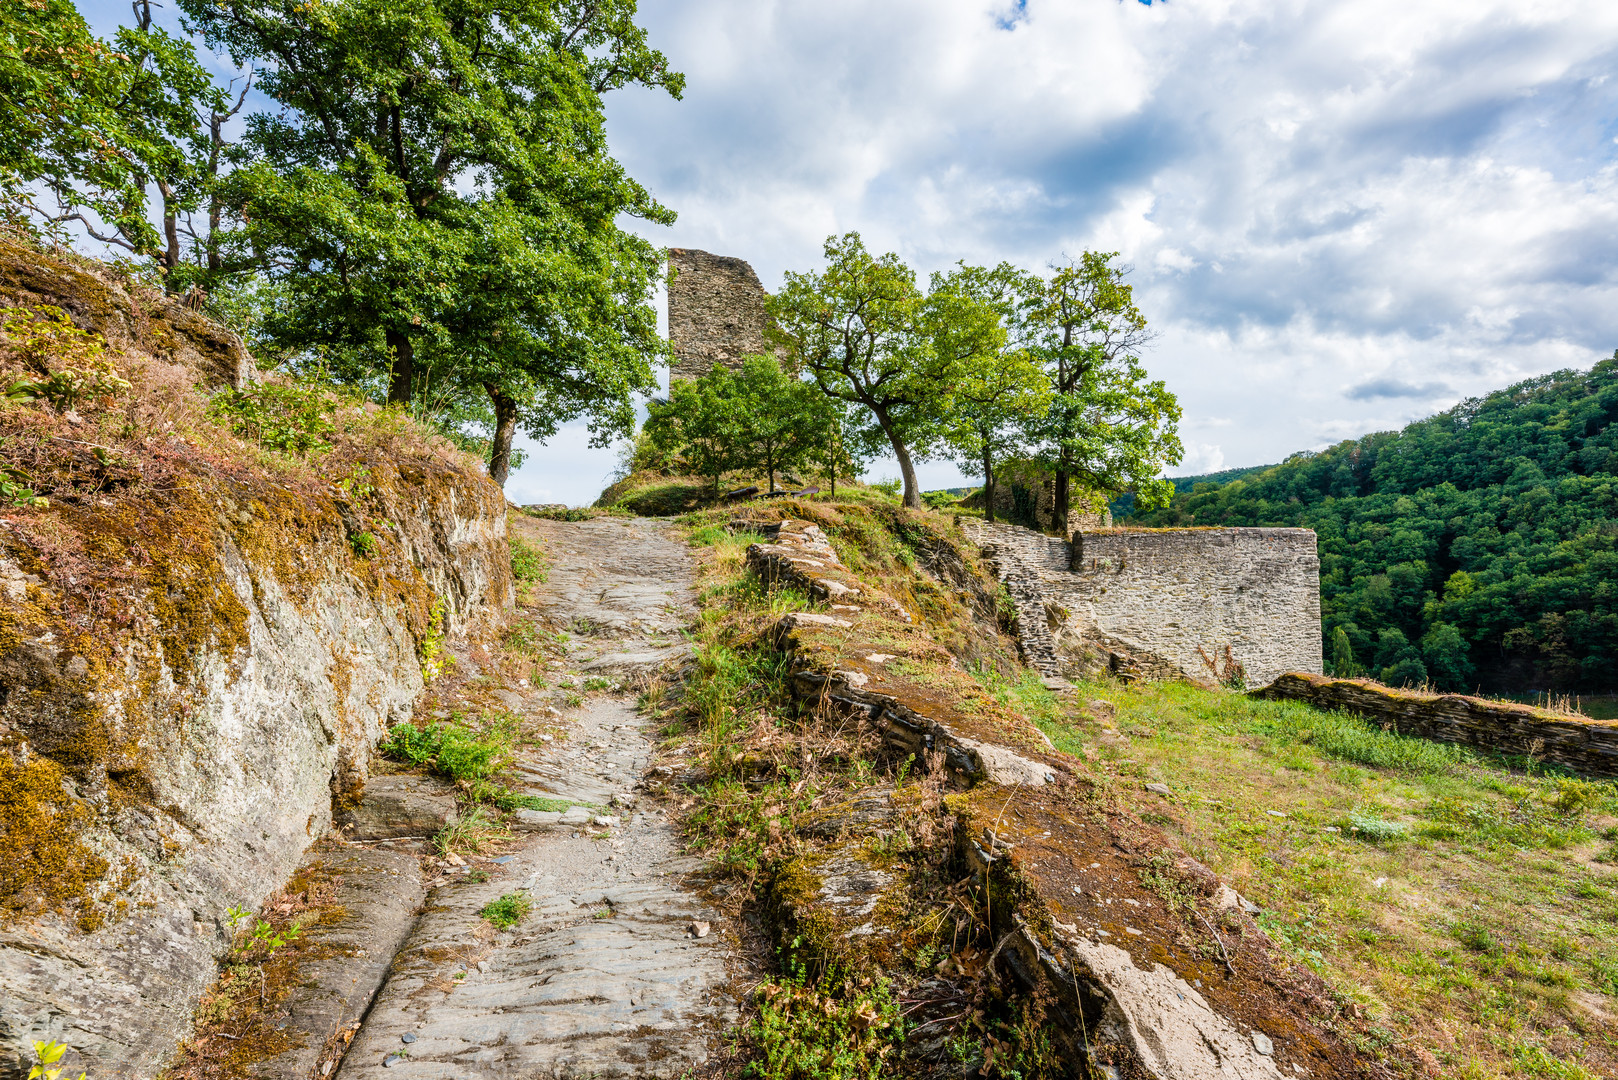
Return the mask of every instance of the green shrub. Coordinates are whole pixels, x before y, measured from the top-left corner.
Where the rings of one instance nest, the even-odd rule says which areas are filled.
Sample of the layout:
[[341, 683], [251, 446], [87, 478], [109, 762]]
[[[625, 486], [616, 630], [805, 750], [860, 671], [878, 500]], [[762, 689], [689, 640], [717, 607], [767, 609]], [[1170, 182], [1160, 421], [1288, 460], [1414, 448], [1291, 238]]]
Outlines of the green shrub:
[[806, 986], [800, 971], [793, 977], [764, 983], [756, 992], [760, 1014], [743, 1032], [756, 1051], [756, 1059], [748, 1063], [743, 1075], [768, 1080], [871, 1080], [892, 1074], [887, 1058], [903, 1040], [903, 1025], [898, 1005], [886, 983], [849, 994], [833, 994], [827, 988]]
[[284, 382], [257, 382], [243, 389], [223, 392], [214, 398], [208, 414], [227, 425], [234, 434], [272, 450], [300, 455], [331, 450], [328, 438], [336, 429], [332, 415], [342, 403], [329, 386], [307, 380]]
[[513, 576], [519, 584], [533, 584], [542, 583], [546, 580], [545, 561], [541, 552], [537, 546], [518, 536], [509, 536]]
[[478, 914], [496, 928], [502, 930], [507, 929], [521, 921], [532, 909], [532, 900], [524, 893], [510, 893], [486, 904]]

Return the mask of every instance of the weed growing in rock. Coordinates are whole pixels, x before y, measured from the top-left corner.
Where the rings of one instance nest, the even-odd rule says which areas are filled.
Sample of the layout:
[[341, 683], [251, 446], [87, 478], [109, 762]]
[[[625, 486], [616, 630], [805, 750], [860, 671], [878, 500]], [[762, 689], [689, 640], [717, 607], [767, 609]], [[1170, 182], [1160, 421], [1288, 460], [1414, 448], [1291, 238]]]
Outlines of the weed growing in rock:
[[526, 917], [532, 907], [532, 901], [525, 893], [508, 893], [487, 904], [479, 911], [479, 915], [499, 930], [509, 929]]
[[482, 806], [473, 806], [434, 836], [432, 843], [441, 856], [458, 855], [462, 853], [479, 854], [493, 842], [506, 836], [508, 830], [494, 822]]
[[889, 1074], [889, 1059], [905, 1036], [898, 1005], [886, 982], [873, 982], [850, 993], [830, 993], [828, 988], [808, 984], [801, 968], [784, 978], [763, 983], [755, 993], [759, 1008], [758, 1017], [743, 1030], [743, 1038], [755, 1055], [742, 1075], [767, 1080], [872, 1080]]
[[[27, 1080], [58, 1080], [64, 1070], [60, 1067], [52, 1068], [65, 1054], [68, 1049], [66, 1045], [51, 1041], [34, 1041], [32, 1045], [38, 1062], [30, 1070]], [[82, 1070], [77, 1080], [85, 1080], [86, 1074]]]
[[270, 450], [301, 456], [326, 452], [332, 449], [330, 439], [337, 429], [332, 415], [346, 403], [328, 383], [310, 380], [273, 381], [265, 380], [252, 383], [240, 390], [223, 391], [215, 397], [210, 407], [210, 416], [222, 422], [236, 435]]
[[430, 683], [444, 672], [453, 660], [444, 647], [445, 630], [444, 625], [444, 610], [442, 600], [435, 598], [430, 613], [428, 627], [417, 645], [418, 659], [420, 663], [424, 682]]

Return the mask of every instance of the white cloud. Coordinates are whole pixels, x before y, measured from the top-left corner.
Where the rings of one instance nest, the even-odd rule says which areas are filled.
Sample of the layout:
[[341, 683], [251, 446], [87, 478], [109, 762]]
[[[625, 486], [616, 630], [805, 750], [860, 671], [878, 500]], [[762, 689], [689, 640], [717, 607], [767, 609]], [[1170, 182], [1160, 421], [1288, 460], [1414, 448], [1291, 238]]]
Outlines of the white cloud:
[[[1138, 299], [1160, 336], [1146, 363], [1181, 397], [1184, 438], [1202, 468], [1278, 461], [1291, 452], [1399, 424], [1528, 375], [1590, 363], [1618, 346], [1618, 84], [1607, 77], [1618, 57], [1618, 7], [1607, 0], [1353, 0], [1177, 0], [1149, 5], [1111, 0], [822, 0], [642, 0], [642, 22], [690, 82], [684, 101], [630, 89], [609, 101], [609, 137], [628, 170], [681, 215], [675, 227], [645, 229], [657, 242], [746, 257], [773, 288], [784, 270], [815, 266], [826, 234], [858, 228], [874, 248], [898, 250], [924, 274], [963, 259], [1038, 267], [1091, 246], [1120, 251], [1133, 266]], [[568, 436], [537, 453], [517, 479], [583, 502], [614, 459]]]

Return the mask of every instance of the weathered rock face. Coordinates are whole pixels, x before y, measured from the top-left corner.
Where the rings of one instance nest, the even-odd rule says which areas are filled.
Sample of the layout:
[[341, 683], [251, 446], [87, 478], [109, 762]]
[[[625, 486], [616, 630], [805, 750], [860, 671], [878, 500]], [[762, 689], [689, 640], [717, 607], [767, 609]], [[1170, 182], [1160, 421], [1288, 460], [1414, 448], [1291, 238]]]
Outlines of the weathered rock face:
[[1101, 665], [1150, 677], [1224, 678], [1239, 663], [1249, 686], [1267, 683], [1286, 671], [1321, 671], [1318, 559], [1313, 531], [1300, 529], [1079, 529], [1071, 543], [1013, 525], [963, 522], [963, 527], [995, 565], [1017, 607], [1019, 637], [1028, 663], [1047, 673], [1086, 673]]
[[1464, 695], [1435, 695], [1389, 688], [1366, 680], [1333, 679], [1316, 674], [1288, 673], [1254, 694], [1268, 699], [1305, 701], [1324, 709], [1341, 709], [1380, 722], [1391, 723], [1399, 733], [1473, 746], [1483, 750], [1542, 758], [1588, 776], [1618, 777], [1618, 721], [1589, 719], [1548, 713], [1528, 705], [1484, 700]]
[[80, 329], [100, 333], [114, 352], [142, 354], [197, 370], [209, 385], [227, 384], [238, 388], [254, 378], [254, 361], [235, 334], [205, 318], [180, 301], [161, 294], [129, 288], [111, 268], [86, 260], [52, 258], [0, 236], [0, 307], [50, 305], [63, 309]]
[[[92, 1074], [150, 1077], [189, 1027], [190, 1013], [228, 939], [228, 909], [253, 908], [287, 878], [305, 849], [328, 831], [335, 805], [358, 797], [371, 748], [389, 723], [406, 717], [424, 682], [419, 648], [435, 634], [430, 610], [435, 596], [450, 627], [474, 631], [483, 612], [500, 612], [509, 592], [503, 500], [480, 476], [438, 476], [440, 497], [392, 507], [401, 534], [390, 559], [356, 560], [348, 550], [339, 515], [328, 504], [327, 541], [287, 556], [306, 559], [295, 574], [262, 561], [261, 537], [235, 516], [262, 517], [262, 503], [243, 503], [187, 540], [198, 550], [184, 583], [168, 577], [132, 599], [129, 628], [100, 656], [75, 652], [59, 631], [29, 623], [44, 586], [9, 591], [2, 615], [12, 633], [0, 660], [9, 755], [0, 764], [7, 815], [5, 923], [0, 934], [0, 1076], [21, 1069], [29, 1041], [53, 1037], [80, 1049]], [[27, 556], [12, 545], [6, 565], [23, 574]], [[63, 888], [39, 888], [30, 876], [54, 872]]]
[[42, 258], [31, 264], [0, 249], [0, 302], [53, 303], [106, 334], [123, 370], [133, 373], [155, 359], [187, 374], [168, 388], [195, 427], [112, 441], [120, 478], [97, 489], [55, 489], [47, 509], [0, 507], [0, 1077], [25, 1076], [31, 1040], [56, 1039], [78, 1050], [73, 1066], [100, 1078], [153, 1076], [190, 1026], [191, 1012], [228, 941], [231, 908], [256, 909], [331, 825], [334, 809], [358, 801], [370, 752], [385, 726], [408, 715], [444, 636], [493, 631], [512, 594], [504, 498], [474, 462], [385, 417], [358, 413], [317, 468], [294, 462], [272, 463], [198, 421], [191, 383], [218, 386], [252, 370], [232, 338], [176, 303], [126, 294], [88, 270]]
[[701, 250], [670, 248], [670, 263], [675, 272], [669, 287], [669, 337], [677, 358], [670, 369], [672, 378], [696, 379], [710, 371], [716, 364], [738, 367], [745, 356], [768, 351], [762, 332], [768, 321], [765, 307], [766, 293], [749, 264], [741, 259], [715, 255]]

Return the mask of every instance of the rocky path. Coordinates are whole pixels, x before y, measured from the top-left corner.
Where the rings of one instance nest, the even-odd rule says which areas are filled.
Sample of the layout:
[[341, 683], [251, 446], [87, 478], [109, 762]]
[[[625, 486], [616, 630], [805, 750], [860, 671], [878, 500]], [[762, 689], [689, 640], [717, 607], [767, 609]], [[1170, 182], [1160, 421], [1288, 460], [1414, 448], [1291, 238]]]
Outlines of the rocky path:
[[[522, 811], [523, 842], [480, 873], [464, 873], [435, 888], [337, 1073], [339, 1080], [462, 1077], [677, 1077], [705, 1061], [712, 1038], [732, 1015], [726, 987], [726, 938], [716, 916], [681, 881], [696, 863], [681, 856], [677, 837], [657, 809], [638, 805], [635, 791], [652, 746], [628, 693], [591, 699], [561, 720], [562, 734], [542, 752], [525, 753], [517, 765], [530, 793], [574, 804], [566, 810]], [[566, 628], [568, 671], [630, 680], [682, 654], [680, 629], [692, 619], [690, 555], [651, 521], [610, 519], [565, 524], [524, 518], [513, 525], [540, 542], [552, 563], [535, 610], [554, 629]], [[532, 909], [507, 930], [497, 930], [479, 914], [486, 904], [515, 894]], [[521, 705], [538, 714], [551, 700], [535, 688]]]

